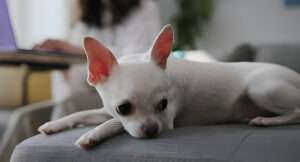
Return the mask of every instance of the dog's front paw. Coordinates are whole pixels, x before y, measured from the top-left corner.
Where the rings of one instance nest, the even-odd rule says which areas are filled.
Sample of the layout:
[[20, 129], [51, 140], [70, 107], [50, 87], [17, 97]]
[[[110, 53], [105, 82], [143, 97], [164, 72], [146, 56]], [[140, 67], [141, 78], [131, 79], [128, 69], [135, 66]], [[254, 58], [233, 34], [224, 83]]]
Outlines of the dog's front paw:
[[96, 137], [95, 136], [92, 132], [88, 132], [86, 133], [79, 138], [75, 143], [75, 145], [82, 148], [89, 149], [93, 147], [99, 143], [99, 139]]
[[271, 126], [275, 125], [274, 120], [273, 122], [272, 118], [264, 117], [256, 117], [252, 119], [249, 121], [249, 123], [250, 125], [255, 126], [259, 126], [264, 127]]
[[38, 131], [41, 133], [51, 134], [61, 131], [61, 127], [59, 122], [57, 121], [51, 121], [49, 122], [48, 122], [42, 125], [38, 128]]

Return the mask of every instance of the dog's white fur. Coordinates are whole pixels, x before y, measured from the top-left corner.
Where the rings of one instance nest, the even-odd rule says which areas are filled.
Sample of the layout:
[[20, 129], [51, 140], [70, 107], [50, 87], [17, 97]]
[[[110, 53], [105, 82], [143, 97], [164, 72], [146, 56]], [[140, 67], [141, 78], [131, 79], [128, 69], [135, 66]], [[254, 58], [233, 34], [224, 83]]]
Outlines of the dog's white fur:
[[[173, 30], [168, 24], [159, 35], [152, 48], [144, 55], [124, 57], [117, 63], [112, 59], [111, 67], [108, 76], [98, 74], [102, 79], [92, 83], [99, 93], [104, 104], [104, 108], [97, 110], [92, 110], [79, 112], [55, 121], [51, 121], [41, 126], [38, 131], [49, 134], [73, 127], [79, 124], [89, 125], [90, 124], [102, 124], [84, 135], [77, 140], [76, 145], [86, 148], [91, 147], [105, 138], [118, 133], [123, 129], [129, 132], [132, 136], [140, 138], [148, 138], [143, 129], [140, 129], [145, 125], [156, 125], [158, 130], [154, 134], [158, 134], [164, 129], [172, 129], [176, 127], [196, 125], [225, 123], [232, 122], [248, 122], [252, 125], [263, 126], [272, 126], [284, 124], [289, 124], [300, 123], [300, 76], [295, 72], [282, 66], [272, 64], [256, 63], [224, 63], [220, 62], [214, 63], [205, 63], [193, 62], [175, 58], [171, 55], [167, 61], [167, 66], [163, 62], [163, 56], [168, 57], [169, 54], [163, 54], [159, 53], [162, 48], [172, 48], [172, 44], [162, 42], [172, 40], [173, 36]], [[116, 107], [125, 101], [128, 101], [134, 105], [134, 111], [129, 115], [124, 116], [117, 113]], [[168, 105], [166, 109], [162, 111], [157, 111], [156, 106], [165, 97], [168, 101]], [[98, 43], [91, 38], [86, 38], [90, 40], [85, 41], [85, 49], [89, 48], [89, 42]], [[158, 52], [158, 57], [153, 57], [154, 52]], [[99, 43], [99, 49], [103, 51], [103, 46]], [[88, 57], [93, 55], [86, 49]]]

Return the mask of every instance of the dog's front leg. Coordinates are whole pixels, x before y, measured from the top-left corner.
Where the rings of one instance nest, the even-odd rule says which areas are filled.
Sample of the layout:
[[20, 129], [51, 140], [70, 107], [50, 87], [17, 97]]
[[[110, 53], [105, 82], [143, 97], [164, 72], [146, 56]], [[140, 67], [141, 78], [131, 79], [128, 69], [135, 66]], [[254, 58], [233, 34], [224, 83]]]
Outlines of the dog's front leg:
[[105, 108], [100, 108], [102, 109], [92, 110], [88, 110], [77, 112], [57, 120], [51, 121], [44, 124], [38, 128], [38, 131], [42, 133], [50, 134], [54, 133], [67, 129], [74, 127], [81, 124], [86, 125], [102, 124], [103, 123], [108, 120], [112, 118], [108, 113], [107, 113]]
[[80, 147], [85, 148], [87, 149], [92, 147], [99, 143], [108, 137], [112, 136], [119, 133], [124, 129], [123, 126], [119, 120], [115, 118], [114, 118], [107, 121], [81, 136], [74, 144]]

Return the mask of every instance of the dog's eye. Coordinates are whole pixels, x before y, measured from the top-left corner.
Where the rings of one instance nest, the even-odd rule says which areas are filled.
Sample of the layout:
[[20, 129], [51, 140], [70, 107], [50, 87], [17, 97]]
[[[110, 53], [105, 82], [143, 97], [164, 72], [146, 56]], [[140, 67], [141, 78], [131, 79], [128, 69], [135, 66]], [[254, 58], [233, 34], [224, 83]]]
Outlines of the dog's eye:
[[157, 106], [157, 109], [161, 111], [162, 111], [167, 107], [168, 103], [167, 99], [162, 99]]
[[129, 102], [125, 102], [127, 103], [124, 103], [118, 106], [117, 108], [117, 112], [121, 115], [129, 115], [131, 113], [131, 109], [132, 107], [130, 103]]

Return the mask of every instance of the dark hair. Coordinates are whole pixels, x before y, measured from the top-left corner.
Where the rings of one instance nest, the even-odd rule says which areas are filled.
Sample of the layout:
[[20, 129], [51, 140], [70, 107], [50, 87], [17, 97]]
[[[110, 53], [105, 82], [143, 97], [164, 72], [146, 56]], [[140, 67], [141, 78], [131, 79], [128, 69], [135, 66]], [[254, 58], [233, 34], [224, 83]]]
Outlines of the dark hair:
[[[103, 13], [101, 12], [104, 8], [105, 7], [102, 1], [103, 0], [80, 0], [81, 17], [81, 21], [82, 21], [88, 25], [93, 26], [101, 27], [103, 26], [102, 21], [101, 23]], [[115, 25], [121, 23], [123, 19], [127, 17], [130, 12], [131, 11], [135, 8], [139, 6], [140, 2], [140, 0], [110, 0], [111, 5], [111, 9], [113, 18], [112, 23], [111, 25]]]

